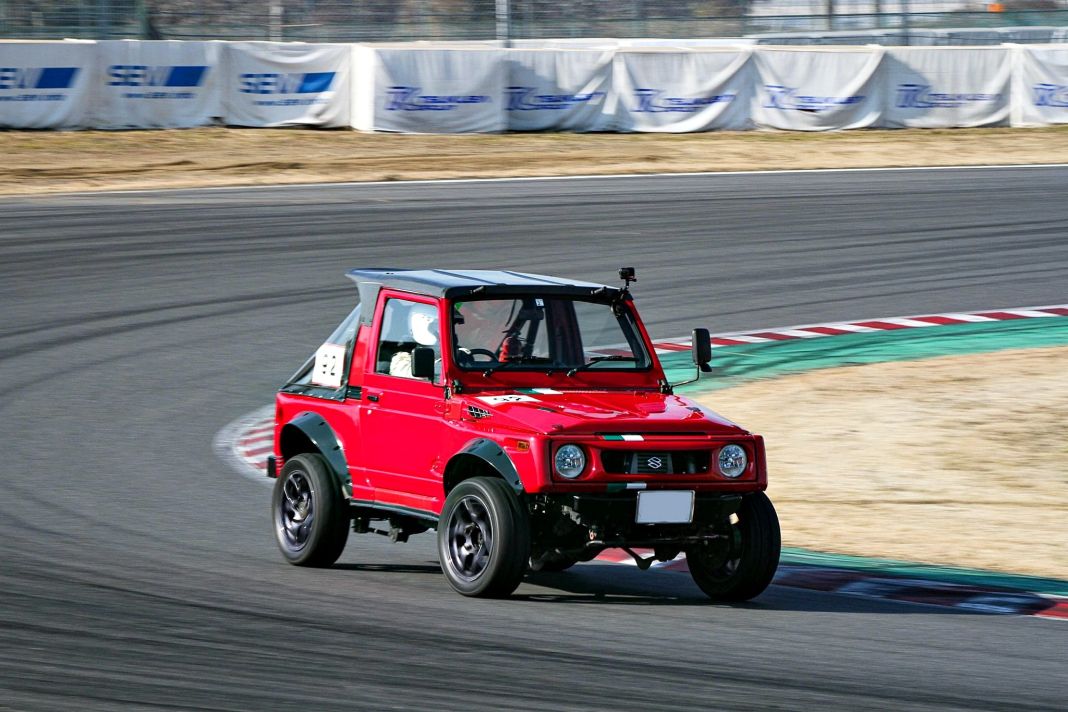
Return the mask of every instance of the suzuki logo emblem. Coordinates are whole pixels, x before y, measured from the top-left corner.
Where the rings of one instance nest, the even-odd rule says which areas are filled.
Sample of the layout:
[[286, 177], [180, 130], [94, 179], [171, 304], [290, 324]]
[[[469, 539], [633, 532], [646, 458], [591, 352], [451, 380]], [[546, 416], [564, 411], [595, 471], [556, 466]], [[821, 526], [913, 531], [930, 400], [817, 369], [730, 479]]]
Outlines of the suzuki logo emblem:
[[652, 457], [647, 460], [647, 464], [650, 468], [657, 469], [661, 468], [663, 464], [662, 460], [657, 457]]

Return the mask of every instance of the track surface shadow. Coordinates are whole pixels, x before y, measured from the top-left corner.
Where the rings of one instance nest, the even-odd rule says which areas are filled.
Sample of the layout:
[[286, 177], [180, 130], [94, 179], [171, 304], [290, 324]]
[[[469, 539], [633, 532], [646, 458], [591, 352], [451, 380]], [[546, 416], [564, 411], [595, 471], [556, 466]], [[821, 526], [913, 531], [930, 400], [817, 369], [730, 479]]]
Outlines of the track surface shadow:
[[[714, 607], [756, 611], [785, 611], [853, 614], [886, 614], [965, 615], [969, 612], [948, 607], [882, 600], [853, 595], [837, 594], [800, 588], [773, 585], [759, 597], [749, 602], [726, 603], [709, 600], [685, 572], [643, 571], [624, 565], [594, 563], [578, 564], [564, 572], [529, 572], [517, 592], [506, 600], [520, 602], [620, 606]], [[366, 573], [395, 574], [399, 580], [408, 575], [442, 577], [440, 565], [436, 561], [424, 563], [372, 563], [344, 562], [333, 565], [330, 570]]]

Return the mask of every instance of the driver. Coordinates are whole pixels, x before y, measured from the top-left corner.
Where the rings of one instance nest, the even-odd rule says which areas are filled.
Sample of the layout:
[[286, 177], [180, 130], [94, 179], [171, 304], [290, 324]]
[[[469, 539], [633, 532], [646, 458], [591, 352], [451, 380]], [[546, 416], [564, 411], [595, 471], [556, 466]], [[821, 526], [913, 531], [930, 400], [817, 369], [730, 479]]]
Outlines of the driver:
[[[435, 347], [435, 352], [439, 354], [438, 343], [438, 314], [435, 306], [424, 304], [415, 304], [410, 308], [408, 316], [409, 341], [421, 346]], [[412, 378], [412, 351], [397, 351], [390, 361], [389, 375]]]
[[485, 365], [487, 361], [476, 361], [476, 356], [484, 359], [489, 358], [491, 363], [497, 361], [497, 354], [501, 341], [501, 324], [508, 316], [507, 306], [501, 301], [491, 300], [476, 300], [469, 302], [458, 302], [454, 304], [453, 320], [456, 354], [461, 364], [473, 365], [477, 363]]

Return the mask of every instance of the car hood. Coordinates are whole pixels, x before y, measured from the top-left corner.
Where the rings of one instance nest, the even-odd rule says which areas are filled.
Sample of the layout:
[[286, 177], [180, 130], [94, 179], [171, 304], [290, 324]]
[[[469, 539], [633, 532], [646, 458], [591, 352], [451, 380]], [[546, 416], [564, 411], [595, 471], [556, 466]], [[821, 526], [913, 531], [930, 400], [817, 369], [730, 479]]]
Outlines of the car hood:
[[527, 389], [508, 393], [493, 392], [467, 396], [468, 405], [488, 411], [496, 420], [510, 420], [513, 427], [549, 434], [563, 432], [574, 433], [701, 433], [715, 435], [739, 435], [747, 432], [738, 425], [685, 397], [648, 391], [631, 391]]

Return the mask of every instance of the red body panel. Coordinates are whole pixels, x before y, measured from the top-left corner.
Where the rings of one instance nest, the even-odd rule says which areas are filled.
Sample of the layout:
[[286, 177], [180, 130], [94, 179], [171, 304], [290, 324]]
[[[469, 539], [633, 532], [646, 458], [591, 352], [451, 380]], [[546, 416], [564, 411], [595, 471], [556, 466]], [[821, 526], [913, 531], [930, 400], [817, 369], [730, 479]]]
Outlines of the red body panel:
[[[451, 363], [448, 329], [441, 334], [442, 374], [439, 383], [375, 373], [378, 334], [384, 302], [391, 297], [438, 305], [443, 324], [448, 304], [442, 300], [383, 289], [376, 304], [374, 325], [359, 328], [352, 352], [348, 380], [348, 397], [340, 400], [283, 392], [277, 395], [275, 455], [281, 459], [281, 428], [307, 411], [320, 415], [333, 430], [348, 467], [355, 499], [440, 514], [445, 498], [443, 475], [451, 458], [476, 439], [489, 439], [501, 447], [511, 460], [527, 493], [603, 492], [629, 484], [650, 489], [684, 488], [700, 491], [739, 492], [764, 490], [767, 483], [763, 440], [684, 397], [661, 393], [663, 371], [637, 314], [633, 315], [654, 362], [647, 371], [586, 370], [569, 377], [563, 372], [504, 371], [487, 376], [479, 372], [461, 370]], [[639, 452], [707, 453], [707, 472], [628, 474], [606, 468], [614, 453]], [[572, 481], [553, 474], [552, 454], [563, 443], [579, 444], [587, 454], [586, 469]], [[735, 480], [719, 475], [714, 463], [718, 448], [730, 442], [743, 446], [750, 457], [747, 470]], [[459, 383], [459, 392], [446, 397], [445, 383]], [[628, 436], [628, 440], [608, 439], [604, 436]]]

